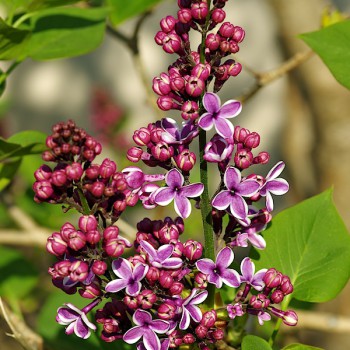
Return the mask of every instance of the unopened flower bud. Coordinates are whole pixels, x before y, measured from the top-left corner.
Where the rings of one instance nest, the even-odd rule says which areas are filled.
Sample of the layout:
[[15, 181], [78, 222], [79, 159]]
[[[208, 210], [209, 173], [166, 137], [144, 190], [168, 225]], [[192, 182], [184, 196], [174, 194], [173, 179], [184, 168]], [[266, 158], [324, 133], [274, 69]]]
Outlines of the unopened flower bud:
[[258, 147], [260, 143], [260, 136], [258, 133], [254, 132], [252, 132], [246, 137], [244, 141], [244, 145], [248, 148], [252, 149]]
[[57, 232], [54, 232], [47, 240], [46, 248], [48, 252], [56, 256], [61, 256], [65, 254], [67, 250], [67, 244], [62, 238], [61, 234]]
[[237, 168], [244, 169], [248, 168], [253, 162], [253, 154], [247, 149], [242, 149], [238, 151], [237, 151], [234, 157], [234, 162]]
[[77, 260], [72, 263], [70, 267], [70, 273], [69, 277], [74, 281], [83, 281], [87, 278], [88, 274], [89, 267], [87, 263], [79, 260]]
[[164, 270], [163, 269], [160, 273], [159, 282], [162, 287], [168, 289], [171, 287], [174, 282], [174, 280], [170, 273]]
[[105, 188], [105, 184], [103, 182], [95, 181], [91, 186], [89, 189], [90, 192], [94, 197], [99, 198], [103, 196]]
[[191, 22], [192, 18], [192, 14], [190, 9], [184, 8], [182, 9], [180, 9], [177, 13], [178, 18], [180, 22], [185, 24]]
[[298, 322], [298, 317], [295, 311], [291, 310], [287, 310], [289, 311], [284, 312], [284, 314], [282, 318], [283, 323], [289, 326], [296, 326]]
[[134, 142], [138, 145], [141, 146], [146, 146], [151, 140], [150, 133], [148, 129], [143, 127], [134, 132], [133, 137]]
[[192, 76], [197, 76], [195, 77], [199, 78], [204, 81], [208, 79], [210, 75], [211, 70], [211, 66], [209, 64], [205, 64], [199, 63], [192, 68], [191, 73]]
[[170, 147], [166, 142], [161, 141], [156, 144], [156, 146], [152, 147], [151, 151], [153, 156], [158, 160], [162, 162], [164, 162], [170, 159], [174, 154], [174, 149], [171, 145]]
[[219, 31], [220, 35], [224, 37], [225, 38], [231, 38], [234, 33], [234, 25], [228, 22], [225, 22], [220, 26]]
[[184, 288], [184, 285], [182, 283], [178, 282], [174, 282], [169, 289], [169, 291], [172, 296], [175, 295], [180, 295], [182, 292]]
[[55, 170], [52, 174], [51, 180], [52, 184], [58, 187], [62, 187], [62, 186], [66, 185], [67, 181], [67, 177], [66, 173], [64, 169], [59, 169], [61, 170]]
[[294, 289], [289, 277], [285, 275], [283, 275], [281, 283], [279, 288], [284, 294], [285, 295], [291, 294], [292, 293]]
[[198, 338], [202, 339], [206, 338], [208, 332], [208, 328], [201, 324], [199, 324], [195, 329], [195, 334], [196, 334]]
[[207, 35], [205, 42], [205, 46], [211, 51], [216, 51], [219, 47], [221, 42], [221, 38], [220, 35], [212, 33], [211, 33]]
[[173, 16], [167, 16], [160, 21], [160, 26], [163, 32], [167, 33], [171, 32], [174, 28], [177, 21], [176, 20]]
[[253, 162], [253, 164], [267, 164], [269, 162], [270, 156], [268, 152], [261, 152], [257, 155], [259, 156], [254, 157]]
[[183, 340], [184, 344], [191, 344], [195, 343], [196, 339], [194, 335], [190, 333], [188, 333], [183, 336]]
[[282, 278], [283, 277], [281, 273], [275, 269], [273, 268], [271, 268], [267, 270], [263, 278], [263, 282], [264, 282], [266, 287], [270, 288], [270, 289], [278, 287], [281, 284]]
[[109, 159], [104, 159], [99, 169], [100, 175], [102, 178], [106, 179], [110, 177], [116, 172], [117, 168], [117, 166], [115, 162]]
[[211, 310], [204, 313], [200, 322], [200, 324], [201, 324], [208, 328], [213, 327], [217, 319], [217, 315], [215, 310]]
[[74, 162], [66, 167], [65, 170], [67, 177], [71, 180], [76, 180], [74, 181], [80, 180], [81, 177], [83, 173], [83, 169], [80, 163], [78, 163]]
[[101, 236], [99, 231], [97, 230], [92, 230], [87, 232], [86, 233], [86, 241], [93, 246], [97, 244], [100, 240]]
[[205, 84], [203, 80], [195, 76], [190, 76], [187, 80], [185, 87], [186, 93], [191, 96], [194, 97], [199, 97], [203, 92], [205, 88]]
[[158, 310], [158, 316], [159, 318], [164, 320], [168, 320], [172, 319], [175, 315], [177, 308], [177, 307], [173, 302], [169, 300], [170, 301], [166, 301], [159, 306], [157, 312]]
[[51, 183], [48, 181], [38, 181], [33, 184], [33, 189], [37, 197], [38, 197], [43, 200], [49, 199], [54, 193], [54, 189], [52, 187]]
[[128, 148], [127, 155], [127, 159], [132, 162], [137, 162], [141, 160], [141, 157], [143, 152], [141, 148], [137, 147], [133, 147], [129, 149]]
[[271, 301], [276, 304], [278, 304], [282, 302], [284, 298], [284, 294], [283, 293], [280, 289], [277, 289], [273, 291], [270, 297]]
[[219, 8], [215, 8], [212, 12], [211, 14], [211, 18], [215, 23], [219, 23], [223, 22], [226, 16], [226, 15], [225, 11]]
[[125, 305], [131, 309], [136, 309], [140, 306], [139, 305], [137, 301], [137, 299], [136, 297], [128, 296], [128, 295], [123, 298], [123, 303], [124, 301]]
[[78, 225], [81, 231], [85, 232], [89, 231], [94, 230], [97, 228], [97, 222], [96, 218], [92, 215], [84, 215], [79, 218]]
[[98, 260], [95, 260], [92, 265], [91, 269], [94, 274], [98, 275], [102, 275], [106, 272], [107, 268], [107, 266], [106, 262]]
[[86, 239], [85, 235], [82, 231], [72, 230], [68, 235], [68, 242], [67, 242], [69, 247], [74, 250], [77, 251], [83, 248], [86, 244]]
[[208, 284], [207, 275], [203, 274], [202, 272], [198, 272], [195, 276], [195, 281], [197, 285], [198, 288], [202, 289], [206, 289], [206, 288]]
[[202, 256], [203, 250], [203, 246], [200, 242], [192, 240], [189, 240], [185, 242], [183, 246], [183, 255], [188, 259], [191, 261], [197, 260]]
[[181, 117], [186, 120], [194, 120], [198, 118], [199, 116], [199, 112], [198, 114], [199, 108], [198, 104], [194, 101], [185, 101], [181, 108]]
[[79, 293], [83, 298], [94, 299], [102, 294], [101, 287], [100, 283], [98, 279], [94, 279], [94, 281], [90, 284], [89, 285], [85, 285], [83, 284], [81, 290], [80, 288]]
[[35, 171], [34, 175], [37, 181], [43, 181], [48, 180], [51, 178], [52, 172], [51, 168], [47, 165], [42, 165], [40, 168]]
[[208, 14], [208, 5], [206, 2], [202, 1], [201, 2], [195, 3], [192, 4], [191, 9], [191, 13], [193, 18], [198, 20], [205, 19]]
[[242, 42], [245, 36], [245, 32], [241, 27], [237, 26], [235, 26], [234, 29], [233, 36], [232, 34], [232, 39], [238, 43]]
[[151, 290], [145, 289], [147, 290], [142, 290], [140, 294], [137, 295], [137, 301], [140, 306], [144, 309], [148, 309], [152, 308], [157, 299], [157, 297], [153, 291]]

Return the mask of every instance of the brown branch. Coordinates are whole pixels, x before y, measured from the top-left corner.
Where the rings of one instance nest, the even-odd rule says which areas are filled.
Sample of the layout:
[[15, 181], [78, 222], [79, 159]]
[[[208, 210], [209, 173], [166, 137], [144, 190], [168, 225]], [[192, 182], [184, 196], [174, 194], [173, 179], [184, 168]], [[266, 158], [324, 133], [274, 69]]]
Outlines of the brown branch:
[[23, 320], [12, 312], [5, 304], [0, 297], [0, 315], [5, 321], [9, 327], [12, 333], [11, 334], [7, 333], [8, 336], [12, 337], [20, 343], [25, 350], [43, 350], [43, 339], [37, 334], [30, 329]]
[[276, 80], [297, 67], [306, 61], [315, 53], [311, 50], [307, 50], [302, 52], [297, 53], [292, 57], [277, 68], [268, 72], [260, 73], [255, 72], [249, 69], [250, 73], [255, 76], [256, 80], [255, 84], [249, 91], [237, 98], [237, 99], [243, 103], [251, 98], [262, 88]]

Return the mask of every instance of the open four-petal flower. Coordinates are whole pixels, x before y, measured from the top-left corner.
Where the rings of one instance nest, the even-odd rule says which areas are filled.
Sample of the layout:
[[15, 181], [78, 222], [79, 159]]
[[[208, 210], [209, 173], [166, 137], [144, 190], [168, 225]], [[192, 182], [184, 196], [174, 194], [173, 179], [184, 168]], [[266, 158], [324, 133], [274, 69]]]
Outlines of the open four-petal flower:
[[174, 246], [170, 244], [163, 245], [156, 250], [151, 244], [145, 241], [141, 241], [140, 244], [143, 249], [147, 254], [148, 262], [153, 266], [157, 268], [177, 269], [182, 267], [183, 263], [182, 259], [174, 257], [170, 258], [174, 250]]
[[137, 325], [129, 330], [123, 335], [123, 340], [129, 344], [133, 344], [143, 338], [143, 344], [147, 350], [161, 350], [161, 344], [159, 339], [156, 333], [163, 334], [167, 332], [169, 328], [169, 323], [165, 321], [160, 319], [152, 320], [152, 317], [150, 313], [146, 311], [138, 309], [133, 315], [133, 322]]
[[270, 170], [266, 177], [263, 185], [259, 191], [260, 195], [266, 197], [266, 208], [270, 213], [273, 209], [273, 200], [271, 194], [278, 195], [282, 195], [289, 191], [289, 185], [286, 180], [281, 178], [277, 178], [282, 172], [286, 164], [282, 161], [280, 161]]
[[221, 102], [218, 95], [214, 93], [206, 93], [203, 98], [203, 105], [207, 112], [202, 115], [198, 120], [198, 124], [202, 129], [206, 130], [210, 130], [214, 125], [218, 134], [225, 138], [228, 138], [232, 136], [234, 131], [234, 128], [231, 122], [226, 119], [235, 117], [241, 112], [242, 106], [240, 102], [235, 100], [229, 100], [221, 106]]
[[213, 207], [220, 210], [224, 210], [230, 207], [230, 213], [235, 217], [242, 220], [246, 219], [248, 212], [248, 207], [245, 201], [242, 197], [250, 197], [255, 194], [258, 190], [260, 186], [258, 182], [252, 179], [246, 179], [241, 182], [241, 172], [236, 168], [231, 166], [226, 169], [224, 176], [224, 183], [227, 189], [221, 191], [213, 198], [212, 203]]
[[167, 173], [165, 177], [165, 181], [168, 187], [163, 187], [158, 189], [155, 194], [153, 198], [155, 203], [159, 205], [164, 206], [168, 205], [174, 199], [174, 207], [177, 214], [183, 218], [187, 218], [191, 212], [191, 206], [190, 202], [188, 198], [192, 198], [199, 197], [202, 193], [204, 189], [204, 185], [201, 183], [195, 183], [183, 186], [184, 178], [178, 170], [174, 168]]
[[215, 264], [211, 259], [205, 258], [198, 260], [196, 263], [197, 269], [208, 276], [208, 282], [214, 284], [215, 284], [216, 288], [221, 288], [223, 283], [231, 287], [237, 288], [241, 283], [239, 274], [234, 270], [229, 268], [230, 264], [233, 262], [234, 256], [232, 249], [228, 247], [222, 248], [217, 255], [216, 262]]
[[144, 278], [148, 271], [149, 266], [141, 263], [137, 264], [133, 269], [130, 262], [123, 258], [118, 258], [112, 262], [112, 266], [113, 272], [120, 278], [111, 281], [106, 285], [105, 290], [108, 292], [116, 293], [125, 288], [126, 293], [131, 296], [135, 296], [139, 294], [142, 286], [140, 281]]
[[263, 283], [263, 278], [267, 270], [268, 269], [262, 269], [255, 273], [255, 265], [248, 256], [242, 260], [241, 265], [241, 270], [242, 274], [241, 276], [241, 280], [242, 284], [244, 282], [252, 286], [255, 290], [260, 291], [262, 290], [265, 285], [264, 281]]

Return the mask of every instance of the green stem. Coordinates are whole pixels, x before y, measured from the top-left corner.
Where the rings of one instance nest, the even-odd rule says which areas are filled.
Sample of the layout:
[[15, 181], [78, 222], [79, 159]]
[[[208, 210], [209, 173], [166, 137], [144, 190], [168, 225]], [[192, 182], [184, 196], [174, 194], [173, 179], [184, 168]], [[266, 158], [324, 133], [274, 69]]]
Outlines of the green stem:
[[89, 215], [91, 212], [91, 210], [85, 197], [82, 190], [80, 189], [78, 189], [79, 199], [80, 199], [83, 210], [83, 214], [85, 215]]

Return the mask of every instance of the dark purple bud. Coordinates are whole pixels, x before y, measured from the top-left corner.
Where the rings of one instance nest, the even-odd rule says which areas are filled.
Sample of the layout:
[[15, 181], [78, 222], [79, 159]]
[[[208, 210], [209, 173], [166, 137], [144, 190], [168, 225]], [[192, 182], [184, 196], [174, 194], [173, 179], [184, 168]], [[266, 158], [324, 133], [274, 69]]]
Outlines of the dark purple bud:
[[173, 302], [169, 300], [170, 301], [166, 301], [159, 306], [157, 312], [158, 312], [158, 316], [160, 319], [167, 320], [174, 318], [177, 308], [177, 307]]
[[81, 231], [72, 230], [68, 235], [68, 242], [67, 242], [69, 247], [74, 250], [77, 251], [83, 248], [86, 244], [86, 239], [85, 234]]
[[54, 190], [52, 187], [50, 182], [48, 181], [38, 181], [33, 184], [33, 189], [37, 197], [38, 197], [43, 200], [48, 199], [54, 194]]
[[141, 160], [141, 157], [143, 153], [142, 149], [138, 147], [133, 147], [129, 149], [128, 148], [127, 155], [127, 159], [132, 162], [137, 162]]
[[96, 218], [92, 215], [84, 215], [79, 218], [78, 225], [81, 231], [85, 232], [95, 230], [97, 227], [97, 222]]
[[220, 26], [219, 31], [220, 35], [225, 38], [231, 38], [234, 33], [234, 25], [228, 22], [225, 22]]
[[219, 8], [216, 8], [212, 11], [211, 18], [215, 23], [219, 23], [223, 22], [226, 16], [226, 15], [225, 11]]
[[191, 13], [193, 18], [198, 20], [205, 19], [208, 14], [208, 5], [206, 2], [202, 1], [201, 2], [195, 3], [192, 4], [191, 9]]
[[207, 35], [205, 42], [205, 46], [211, 51], [216, 51], [219, 47], [221, 42], [221, 38], [220, 35], [212, 33], [211, 33]]
[[65, 169], [66, 174], [69, 180], [80, 180], [81, 177], [83, 173], [83, 169], [80, 163], [77, 163], [75, 162], [70, 165], [68, 165]]
[[234, 157], [234, 162], [236, 167], [241, 169], [245, 169], [249, 167], [253, 162], [253, 154], [247, 149], [242, 149], [238, 151], [237, 151]]
[[171, 91], [172, 90], [170, 86], [170, 81], [169, 76], [165, 73], [163, 73], [159, 76], [161, 77], [155, 77], [153, 80], [152, 87], [154, 92], [159, 95], [162, 96], [168, 95]]
[[103, 196], [105, 188], [105, 184], [101, 182], [97, 181], [90, 185], [92, 186], [89, 189], [90, 193], [97, 198], [99, 198]]
[[188, 240], [184, 243], [183, 248], [183, 255], [188, 259], [191, 261], [197, 260], [202, 256], [203, 250], [203, 245], [199, 242], [192, 240]]
[[102, 275], [106, 272], [107, 268], [107, 266], [106, 262], [98, 260], [95, 260], [92, 265], [91, 269], [94, 274], [98, 275]]
[[271, 289], [280, 286], [282, 279], [283, 275], [280, 272], [273, 268], [271, 268], [267, 270], [263, 278], [263, 282], [265, 283], [265, 286]]
[[188, 333], [184, 335], [183, 338], [183, 343], [186, 344], [191, 344], [195, 343], [196, 339], [194, 335], [190, 333]]
[[87, 263], [79, 260], [77, 260], [72, 263], [70, 267], [70, 273], [69, 277], [74, 281], [83, 281], [87, 278], [88, 274], [89, 267]]
[[52, 172], [51, 168], [47, 165], [43, 165], [35, 171], [34, 175], [37, 181], [43, 181], [48, 180], [51, 178]]
[[175, 224], [178, 228], [180, 234], [182, 234], [184, 231], [184, 222], [183, 218], [179, 217], [176, 217], [175, 221], [174, 222]]
[[192, 0], [179, 0], [177, 1], [179, 8], [190, 8], [191, 6]]
[[259, 156], [254, 157], [253, 162], [253, 164], [267, 164], [269, 162], [270, 156], [268, 152], [261, 152], [257, 155]]
[[190, 76], [187, 80], [185, 87], [186, 93], [190, 96], [195, 97], [199, 97], [203, 92], [205, 88], [205, 84], [203, 80], [195, 76]]
[[167, 33], [171, 32], [174, 28], [177, 21], [173, 16], [167, 16], [160, 21], [160, 26], [163, 32]]
[[234, 29], [233, 36], [232, 34], [232, 39], [236, 41], [238, 43], [242, 42], [245, 36], [245, 31], [240, 27], [239, 26], [235, 26]]
[[110, 160], [111, 159], [104, 159], [99, 169], [100, 175], [102, 178], [106, 179], [110, 177], [116, 172], [117, 168], [117, 166], [115, 162]]
[[215, 310], [211, 310], [204, 313], [200, 322], [200, 324], [201, 324], [208, 328], [213, 327], [217, 319], [217, 314]]
[[270, 297], [271, 301], [276, 304], [278, 304], [282, 302], [284, 298], [284, 295], [282, 291], [278, 289], [277, 289], [273, 291]]
[[209, 64], [205, 64], [199, 63], [192, 68], [191, 73], [192, 76], [195, 76], [199, 78], [204, 81], [208, 79], [210, 75], [211, 70], [211, 66]]
[[67, 244], [62, 238], [61, 234], [57, 232], [54, 232], [47, 240], [46, 248], [48, 252], [56, 256], [61, 256], [65, 254], [67, 250]]
[[198, 338], [202, 339], [206, 338], [208, 332], [208, 328], [201, 324], [199, 325], [195, 328], [195, 334], [196, 334]]
[[128, 296], [128, 295], [123, 298], [123, 303], [124, 301], [125, 305], [131, 309], [137, 309], [139, 306], [137, 300], [137, 298], [136, 297]]
[[170, 273], [168, 271], [162, 270], [160, 273], [159, 282], [162, 287], [167, 289], [171, 287], [174, 282], [174, 280]]
[[184, 288], [184, 285], [182, 283], [178, 282], [174, 282], [169, 289], [169, 291], [172, 296], [176, 295], [180, 295], [182, 292]]
[[177, 12], [178, 20], [182, 23], [186, 24], [191, 22], [192, 18], [192, 14], [190, 9], [186, 8], [182, 8], [184, 9], [181, 9]]
[[157, 300], [157, 297], [155, 293], [154, 294], [152, 290], [145, 289], [147, 290], [142, 290], [140, 294], [136, 296], [138, 304], [144, 309], [148, 309], [152, 308], [154, 304]]
[[292, 293], [294, 289], [289, 277], [285, 275], [283, 275], [281, 283], [279, 288], [284, 294], [285, 295], [291, 294]]
[[134, 132], [133, 137], [134, 142], [138, 145], [141, 146], [146, 146], [151, 140], [150, 133], [148, 129], [143, 127]]

